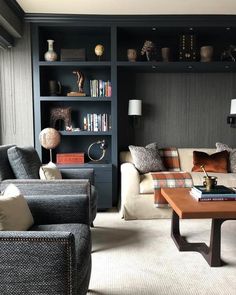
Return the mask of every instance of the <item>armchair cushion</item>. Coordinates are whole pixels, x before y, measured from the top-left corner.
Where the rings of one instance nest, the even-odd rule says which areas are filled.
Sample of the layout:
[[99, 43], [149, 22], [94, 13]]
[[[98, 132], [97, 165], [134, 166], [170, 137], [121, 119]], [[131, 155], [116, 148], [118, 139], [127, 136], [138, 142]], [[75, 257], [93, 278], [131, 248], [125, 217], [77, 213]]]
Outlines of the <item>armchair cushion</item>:
[[45, 180], [49, 180], [62, 179], [62, 176], [60, 171], [57, 167], [53, 162], [49, 162], [48, 164], [41, 166], [39, 171], [40, 179]]
[[8, 159], [7, 150], [13, 146], [11, 145], [4, 145], [0, 146], [0, 164], [1, 162], [0, 169], [0, 181], [1, 181], [5, 179], [11, 179], [15, 178], [14, 174], [11, 167]]
[[9, 161], [12, 169], [16, 177], [16, 178], [25, 179], [39, 179], [39, 169], [41, 165], [41, 162], [36, 150], [32, 147], [19, 147], [15, 146], [10, 148], [7, 151]]
[[33, 225], [34, 221], [27, 202], [24, 197], [16, 186], [10, 183], [5, 190], [3, 195], [0, 198], [0, 231], [20, 231], [27, 230]]

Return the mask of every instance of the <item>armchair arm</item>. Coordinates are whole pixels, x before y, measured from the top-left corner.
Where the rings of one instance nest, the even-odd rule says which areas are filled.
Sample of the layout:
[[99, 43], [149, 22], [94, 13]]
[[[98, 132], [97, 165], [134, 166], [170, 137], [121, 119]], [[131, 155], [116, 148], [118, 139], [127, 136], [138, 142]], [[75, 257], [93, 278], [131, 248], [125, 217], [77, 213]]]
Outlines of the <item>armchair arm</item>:
[[53, 181], [31, 180], [10, 180], [1, 182], [1, 189], [3, 189], [10, 183], [14, 183], [25, 197], [34, 218], [35, 224], [44, 224], [67, 223], [80, 223], [89, 224], [90, 214], [89, 206], [90, 198], [90, 184], [88, 180], [63, 180]]
[[59, 168], [63, 179], [89, 179], [91, 184], [94, 184], [94, 169], [76, 168], [77, 169], [70, 168], [72, 169], [66, 168]]
[[0, 294], [31, 294], [32, 290], [38, 294], [75, 294], [76, 290], [76, 277], [75, 279], [76, 260], [74, 234], [67, 232], [20, 232], [10, 232], [0, 232], [0, 251], [5, 254], [0, 256]]
[[9, 180], [5, 180], [1, 182], [1, 192], [11, 183], [15, 184], [19, 189], [23, 195], [58, 195], [56, 194], [63, 195], [67, 195], [88, 194], [90, 197], [90, 184], [88, 180], [78, 179], [51, 180], [29, 179], [13, 179]]

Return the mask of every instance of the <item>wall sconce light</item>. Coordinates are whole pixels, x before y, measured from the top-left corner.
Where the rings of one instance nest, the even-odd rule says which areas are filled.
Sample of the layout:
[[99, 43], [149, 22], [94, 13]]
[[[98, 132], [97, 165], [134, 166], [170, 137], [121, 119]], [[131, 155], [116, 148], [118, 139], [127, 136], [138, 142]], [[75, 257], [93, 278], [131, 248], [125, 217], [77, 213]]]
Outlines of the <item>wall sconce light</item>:
[[138, 125], [140, 121], [140, 117], [142, 116], [142, 100], [131, 99], [133, 100], [129, 100], [128, 111], [128, 115], [131, 116], [132, 116], [133, 121], [133, 126], [137, 126]]
[[231, 115], [227, 116], [227, 123], [231, 125], [229, 126], [232, 127], [236, 128], [236, 99], [232, 99], [231, 101], [230, 114]]

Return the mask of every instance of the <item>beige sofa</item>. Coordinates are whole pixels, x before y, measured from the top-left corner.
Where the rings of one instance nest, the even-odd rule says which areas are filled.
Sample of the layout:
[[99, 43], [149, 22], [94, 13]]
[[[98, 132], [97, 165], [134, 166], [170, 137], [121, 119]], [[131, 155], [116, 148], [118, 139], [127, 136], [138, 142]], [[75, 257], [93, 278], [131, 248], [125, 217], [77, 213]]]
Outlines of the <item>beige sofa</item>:
[[[171, 210], [167, 208], [156, 208], [154, 205], [154, 193], [152, 177], [150, 173], [142, 174], [141, 176], [133, 164], [131, 153], [127, 151], [120, 153], [121, 171], [121, 204], [120, 208], [122, 216], [125, 220], [136, 219], [170, 218], [171, 214]], [[191, 171], [193, 164], [193, 150], [202, 151], [211, 154], [216, 152], [216, 149], [192, 148], [178, 148], [181, 170], [184, 171], [191, 172], [193, 183], [196, 185], [202, 184], [204, 174], [201, 172], [192, 172]], [[213, 175], [218, 177], [218, 184], [232, 187], [236, 187], [236, 173], [209, 173], [209, 175]]]

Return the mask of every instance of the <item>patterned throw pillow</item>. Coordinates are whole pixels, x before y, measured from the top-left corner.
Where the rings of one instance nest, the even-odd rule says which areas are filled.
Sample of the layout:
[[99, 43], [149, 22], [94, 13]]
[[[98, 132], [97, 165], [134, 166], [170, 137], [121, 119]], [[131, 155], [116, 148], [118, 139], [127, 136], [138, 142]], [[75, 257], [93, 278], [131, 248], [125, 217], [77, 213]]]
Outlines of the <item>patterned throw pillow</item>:
[[231, 154], [229, 156], [230, 168], [230, 172], [235, 173], [236, 173], [236, 149], [234, 149], [230, 148], [227, 144], [222, 144], [224, 143], [217, 142], [216, 145], [216, 151], [218, 152], [226, 150], [227, 151]]
[[139, 172], [144, 174], [145, 173], [165, 170], [165, 166], [164, 166], [158, 150], [158, 146], [157, 143], [152, 143], [144, 147], [129, 145], [129, 149], [131, 153], [135, 167], [139, 170]]

